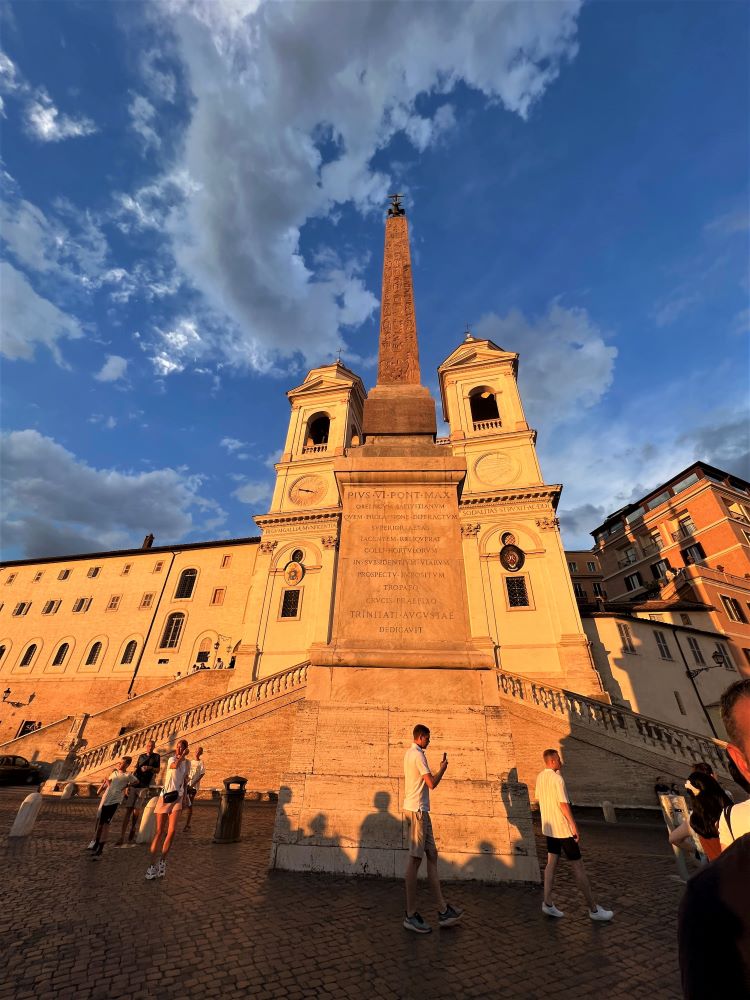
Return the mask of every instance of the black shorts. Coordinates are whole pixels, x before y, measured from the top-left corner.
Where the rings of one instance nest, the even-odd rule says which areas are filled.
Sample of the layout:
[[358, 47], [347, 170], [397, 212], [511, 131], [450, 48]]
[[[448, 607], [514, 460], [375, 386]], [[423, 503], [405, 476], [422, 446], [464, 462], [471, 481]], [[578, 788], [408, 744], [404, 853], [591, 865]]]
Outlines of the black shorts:
[[557, 838], [548, 836], [546, 837], [548, 853], [560, 856], [562, 852], [568, 860], [576, 861], [581, 859], [581, 852], [578, 843], [572, 836], [565, 838]]
[[109, 825], [117, 810], [119, 804], [115, 802], [115, 804], [103, 806], [100, 812], [100, 821], [102, 824]]

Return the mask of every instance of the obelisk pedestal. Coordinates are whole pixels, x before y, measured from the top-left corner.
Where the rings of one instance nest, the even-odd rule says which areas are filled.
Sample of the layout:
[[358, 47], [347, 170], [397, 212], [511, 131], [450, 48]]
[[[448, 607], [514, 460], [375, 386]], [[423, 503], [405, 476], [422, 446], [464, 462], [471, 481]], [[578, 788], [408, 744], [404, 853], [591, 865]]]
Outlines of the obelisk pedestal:
[[343, 507], [331, 641], [311, 647], [306, 698], [298, 712], [289, 773], [283, 777], [271, 861], [277, 868], [399, 876], [406, 865], [408, 830], [402, 818], [403, 757], [418, 722], [432, 729], [433, 771], [444, 751], [449, 755], [449, 771], [431, 799], [443, 878], [539, 880], [527, 791], [515, 781], [514, 743], [499, 700], [494, 646], [489, 636], [471, 636], [458, 511], [459, 491], [466, 473], [466, 464], [435, 444], [435, 406], [419, 375], [406, 220], [397, 204], [387, 221], [378, 383], [367, 398], [364, 420], [365, 444], [338, 461], [334, 468]]

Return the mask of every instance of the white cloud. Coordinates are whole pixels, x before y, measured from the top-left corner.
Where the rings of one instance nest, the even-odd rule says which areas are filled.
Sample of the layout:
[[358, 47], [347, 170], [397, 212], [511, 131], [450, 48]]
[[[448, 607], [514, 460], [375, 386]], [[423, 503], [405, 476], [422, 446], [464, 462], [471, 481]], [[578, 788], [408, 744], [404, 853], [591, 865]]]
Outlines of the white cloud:
[[272, 485], [267, 481], [247, 481], [233, 491], [231, 495], [243, 503], [254, 504], [260, 504], [270, 499], [273, 491]]
[[180, 540], [190, 533], [205, 533], [225, 522], [226, 516], [218, 504], [202, 495], [202, 479], [185, 471], [168, 468], [136, 473], [112, 468], [95, 469], [53, 440], [33, 430], [24, 430], [2, 435], [0, 442], [4, 501], [3, 514], [3, 537], [5, 546], [19, 547], [28, 557], [134, 546], [150, 531], [165, 543]]
[[[340, 206], [352, 202], [361, 213], [382, 208], [391, 180], [373, 166], [374, 157], [400, 133], [406, 136], [417, 154], [449, 136], [455, 120], [448, 96], [461, 83], [481, 93], [485, 99], [525, 118], [576, 50], [575, 34], [580, 0], [543, 4], [491, 3], [378, 5], [338, 4], [333, 18], [323, 18], [317, 5], [204, 0], [174, 0], [155, 9], [167, 21], [194, 98], [178, 173], [190, 180], [175, 189], [173, 173], [152, 185], [121, 197], [121, 227], [168, 229], [180, 268], [217, 316], [229, 318], [206, 342], [206, 351], [235, 365], [266, 369], [299, 351], [310, 363], [335, 352], [346, 328], [356, 328], [370, 316], [378, 303], [350, 262], [334, 270], [316, 270], [313, 255], [303, 256], [301, 241], [304, 225], [317, 217], [334, 217]], [[163, 367], [176, 370], [185, 363], [166, 351]], [[154, 83], [153, 58], [143, 83]]]
[[219, 441], [220, 446], [226, 449], [229, 454], [239, 452], [248, 447], [247, 443], [231, 437], [224, 437]]
[[554, 301], [544, 316], [529, 320], [518, 310], [512, 310], [504, 318], [491, 313], [481, 318], [474, 330], [475, 336], [490, 339], [506, 350], [520, 353], [519, 385], [529, 424], [547, 430], [599, 402], [612, 383], [617, 349], [606, 343], [606, 334], [593, 322], [584, 309], [564, 307]]
[[106, 361], [100, 371], [94, 375], [96, 380], [103, 382], [113, 382], [123, 378], [126, 376], [128, 365], [128, 360], [123, 357], [116, 355], [107, 355]]
[[28, 134], [42, 142], [56, 142], [67, 139], [87, 136], [95, 133], [98, 129], [92, 120], [84, 116], [75, 118], [61, 113], [46, 92], [40, 88], [33, 99], [29, 101], [26, 107], [25, 127]]
[[6, 357], [13, 360], [33, 360], [37, 346], [43, 346], [49, 349], [58, 364], [65, 366], [58, 344], [61, 339], [76, 339], [84, 336], [79, 320], [63, 312], [33, 289], [27, 278], [6, 261], [0, 264], [0, 320], [2, 336], [0, 343], [0, 351]]
[[157, 113], [153, 104], [145, 97], [134, 93], [128, 108], [131, 120], [131, 129], [140, 136], [145, 150], [152, 149], [158, 149], [161, 145], [161, 139], [155, 127]]

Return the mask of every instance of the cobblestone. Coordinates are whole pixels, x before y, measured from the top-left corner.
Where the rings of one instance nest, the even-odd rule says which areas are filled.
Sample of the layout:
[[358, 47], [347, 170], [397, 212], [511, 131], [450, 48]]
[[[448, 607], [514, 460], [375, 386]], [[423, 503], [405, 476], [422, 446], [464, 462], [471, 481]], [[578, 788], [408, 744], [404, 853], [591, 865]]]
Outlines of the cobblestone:
[[[0, 998], [50, 1000], [116, 998], [298, 1000], [306, 998], [398, 998], [402, 1000], [605, 997], [609, 1000], [680, 1000], [674, 919], [682, 890], [663, 830], [655, 826], [581, 823], [583, 852], [598, 900], [617, 911], [612, 925], [592, 924], [564, 863], [560, 865], [555, 899], [567, 915], [560, 921], [542, 917], [540, 887], [462, 883], [448, 886], [450, 899], [467, 910], [462, 925], [423, 937], [402, 930], [403, 887], [400, 882], [267, 871], [274, 807], [261, 804], [246, 805], [243, 841], [234, 845], [214, 845], [215, 804], [196, 805], [192, 833], [178, 835], [164, 880], [145, 882], [146, 849], [114, 850], [109, 844], [101, 861], [92, 863], [85, 849], [94, 823], [94, 802], [46, 802], [33, 834], [23, 842], [8, 841], [7, 832], [25, 791], [0, 789], [0, 865], [2, 872]], [[426, 885], [420, 888], [420, 910], [433, 924], [437, 923]], [[439, 844], [440, 818], [436, 812], [435, 826]]]

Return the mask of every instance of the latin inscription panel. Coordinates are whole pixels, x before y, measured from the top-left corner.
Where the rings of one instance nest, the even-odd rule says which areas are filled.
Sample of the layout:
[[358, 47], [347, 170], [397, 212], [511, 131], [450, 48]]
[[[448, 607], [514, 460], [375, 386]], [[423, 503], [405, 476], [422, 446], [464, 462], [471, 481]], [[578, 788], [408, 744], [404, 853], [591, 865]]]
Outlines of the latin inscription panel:
[[366, 644], [375, 648], [422, 648], [439, 644], [447, 647], [467, 641], [467, 626], [456, 487], [420, 485], [412, 486], [361, 487], [344, 484], [336, 628], [337, 643]]

